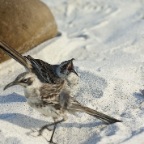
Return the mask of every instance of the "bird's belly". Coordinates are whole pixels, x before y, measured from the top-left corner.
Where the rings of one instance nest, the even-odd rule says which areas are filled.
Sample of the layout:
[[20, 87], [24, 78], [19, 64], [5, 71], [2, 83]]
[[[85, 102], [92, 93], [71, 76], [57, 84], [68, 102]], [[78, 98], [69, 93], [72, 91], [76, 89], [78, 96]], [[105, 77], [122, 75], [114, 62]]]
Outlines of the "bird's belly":
[[31, 100], [32, 99], [28, 99], [27, 101], [30, 106], [45, 116], [50, 117], [58, 117], [59, 115], [57, 110], [52, 107], [52, 106], [48, 104], [49, 105], [44, 104], [40, 101], [36, 101], [36, 98], [35, 101]]
[[47, 106], [43, 107], [39, 108], [41, 107], [35, 107], [36, 110], [45, 116], [52, 117], [58, 117], [59, 114], [58, 114], [56, 110], [55, 110], [50, 106]]

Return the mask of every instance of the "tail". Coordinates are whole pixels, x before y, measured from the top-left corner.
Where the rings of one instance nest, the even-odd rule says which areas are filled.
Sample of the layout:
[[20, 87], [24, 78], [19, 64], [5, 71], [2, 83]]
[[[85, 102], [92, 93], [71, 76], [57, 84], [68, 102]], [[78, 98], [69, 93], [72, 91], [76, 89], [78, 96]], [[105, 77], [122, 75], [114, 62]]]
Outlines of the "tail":
[[97, 111], [87, 107], [81, 106], [81, 110], [92, 116], [93, 116], [103, 121], [108, 124], [112, 124], [118, 122], [123, 122], [119, 120], [109, 116], [105, 114], [101, 113]]
[[78, 101], [74, 100], [73, 99], [73, 103], [69, 108], [69, 110], [73, 110], [79, 112], [84, 112], [98, 119], [99, 119], [108, 124], [112, 124], [118, 122], [122, 122], [119, 120], [114, 118], [102, 113], [87, 107], [81, 105]]
[[24, 57], [14, 49], [12, 48], [4, 42], [0, 41], [0, 49], [1, 49], [11, 57], [21, 64], [22, 65], [27, 69], [29, 70], [29, 68], [30, 70], [29, 65]]

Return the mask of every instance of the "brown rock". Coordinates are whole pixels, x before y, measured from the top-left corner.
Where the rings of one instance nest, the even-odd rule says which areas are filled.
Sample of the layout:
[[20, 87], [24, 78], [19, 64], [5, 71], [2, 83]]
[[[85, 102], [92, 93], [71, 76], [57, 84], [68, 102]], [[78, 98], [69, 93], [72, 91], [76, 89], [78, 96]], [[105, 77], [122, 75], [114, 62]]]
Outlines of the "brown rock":
[[[57, 34], [57, 26], [53, 16], [51, 12], [47, 6], [39, 0], [0, 0], [0, 40], [4, 41], [5, 42], [9, 45], [17, 50], [21, 53], [25, 52], [28, 50], [41, 43], [56, 36]], [[0, 50], [0, 62], [4, 61], [5, 60], [9, 57], [5, 54]]]

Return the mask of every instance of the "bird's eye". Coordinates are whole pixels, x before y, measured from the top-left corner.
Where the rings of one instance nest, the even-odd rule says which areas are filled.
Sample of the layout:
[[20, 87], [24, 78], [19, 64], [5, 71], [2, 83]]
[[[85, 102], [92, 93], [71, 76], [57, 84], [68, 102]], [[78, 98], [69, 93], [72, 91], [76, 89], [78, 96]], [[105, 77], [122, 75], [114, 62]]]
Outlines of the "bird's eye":
[[23, 79], [22, 81], [23, 83], [27, 83], [28, 81], [28, 79]]

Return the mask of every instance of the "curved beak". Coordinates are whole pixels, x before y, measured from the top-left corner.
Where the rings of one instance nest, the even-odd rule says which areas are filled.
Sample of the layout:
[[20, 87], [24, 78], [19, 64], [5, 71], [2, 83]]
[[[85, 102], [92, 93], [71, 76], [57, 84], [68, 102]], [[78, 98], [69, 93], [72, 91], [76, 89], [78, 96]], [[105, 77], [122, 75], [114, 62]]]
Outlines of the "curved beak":
[[64, 75], [69, 75], [70, 73], [71, 72], [77, 75], [78, 77], [78, 75], [74, 68], [73, 61], [75, 60], [73, 57], [72, 59], [62, 62], [59, 67], [60, 67], [60, 73], [62, 73], [66, 71], [69, 71], [67, 72], [69, 73]]
[[77, 72], [73, 69], [72, 68], [71, 72], [77, 75], [78, 76], [79, 76]]
[[5, 86], [4, 89], [5, 90], [10, 87], [18, 84], [17, 83], [17, 82], [14, 81], [10, 83]]
[[70, 61], [69, 59], [70, 62], [69, 67], [71, 68], [67, 68], [71, 70], [70, 71], [78, 76], [79, 76], [77, 72], [75, 71], [73, 63], [73, 60], [75, 60], [73, 57]]

